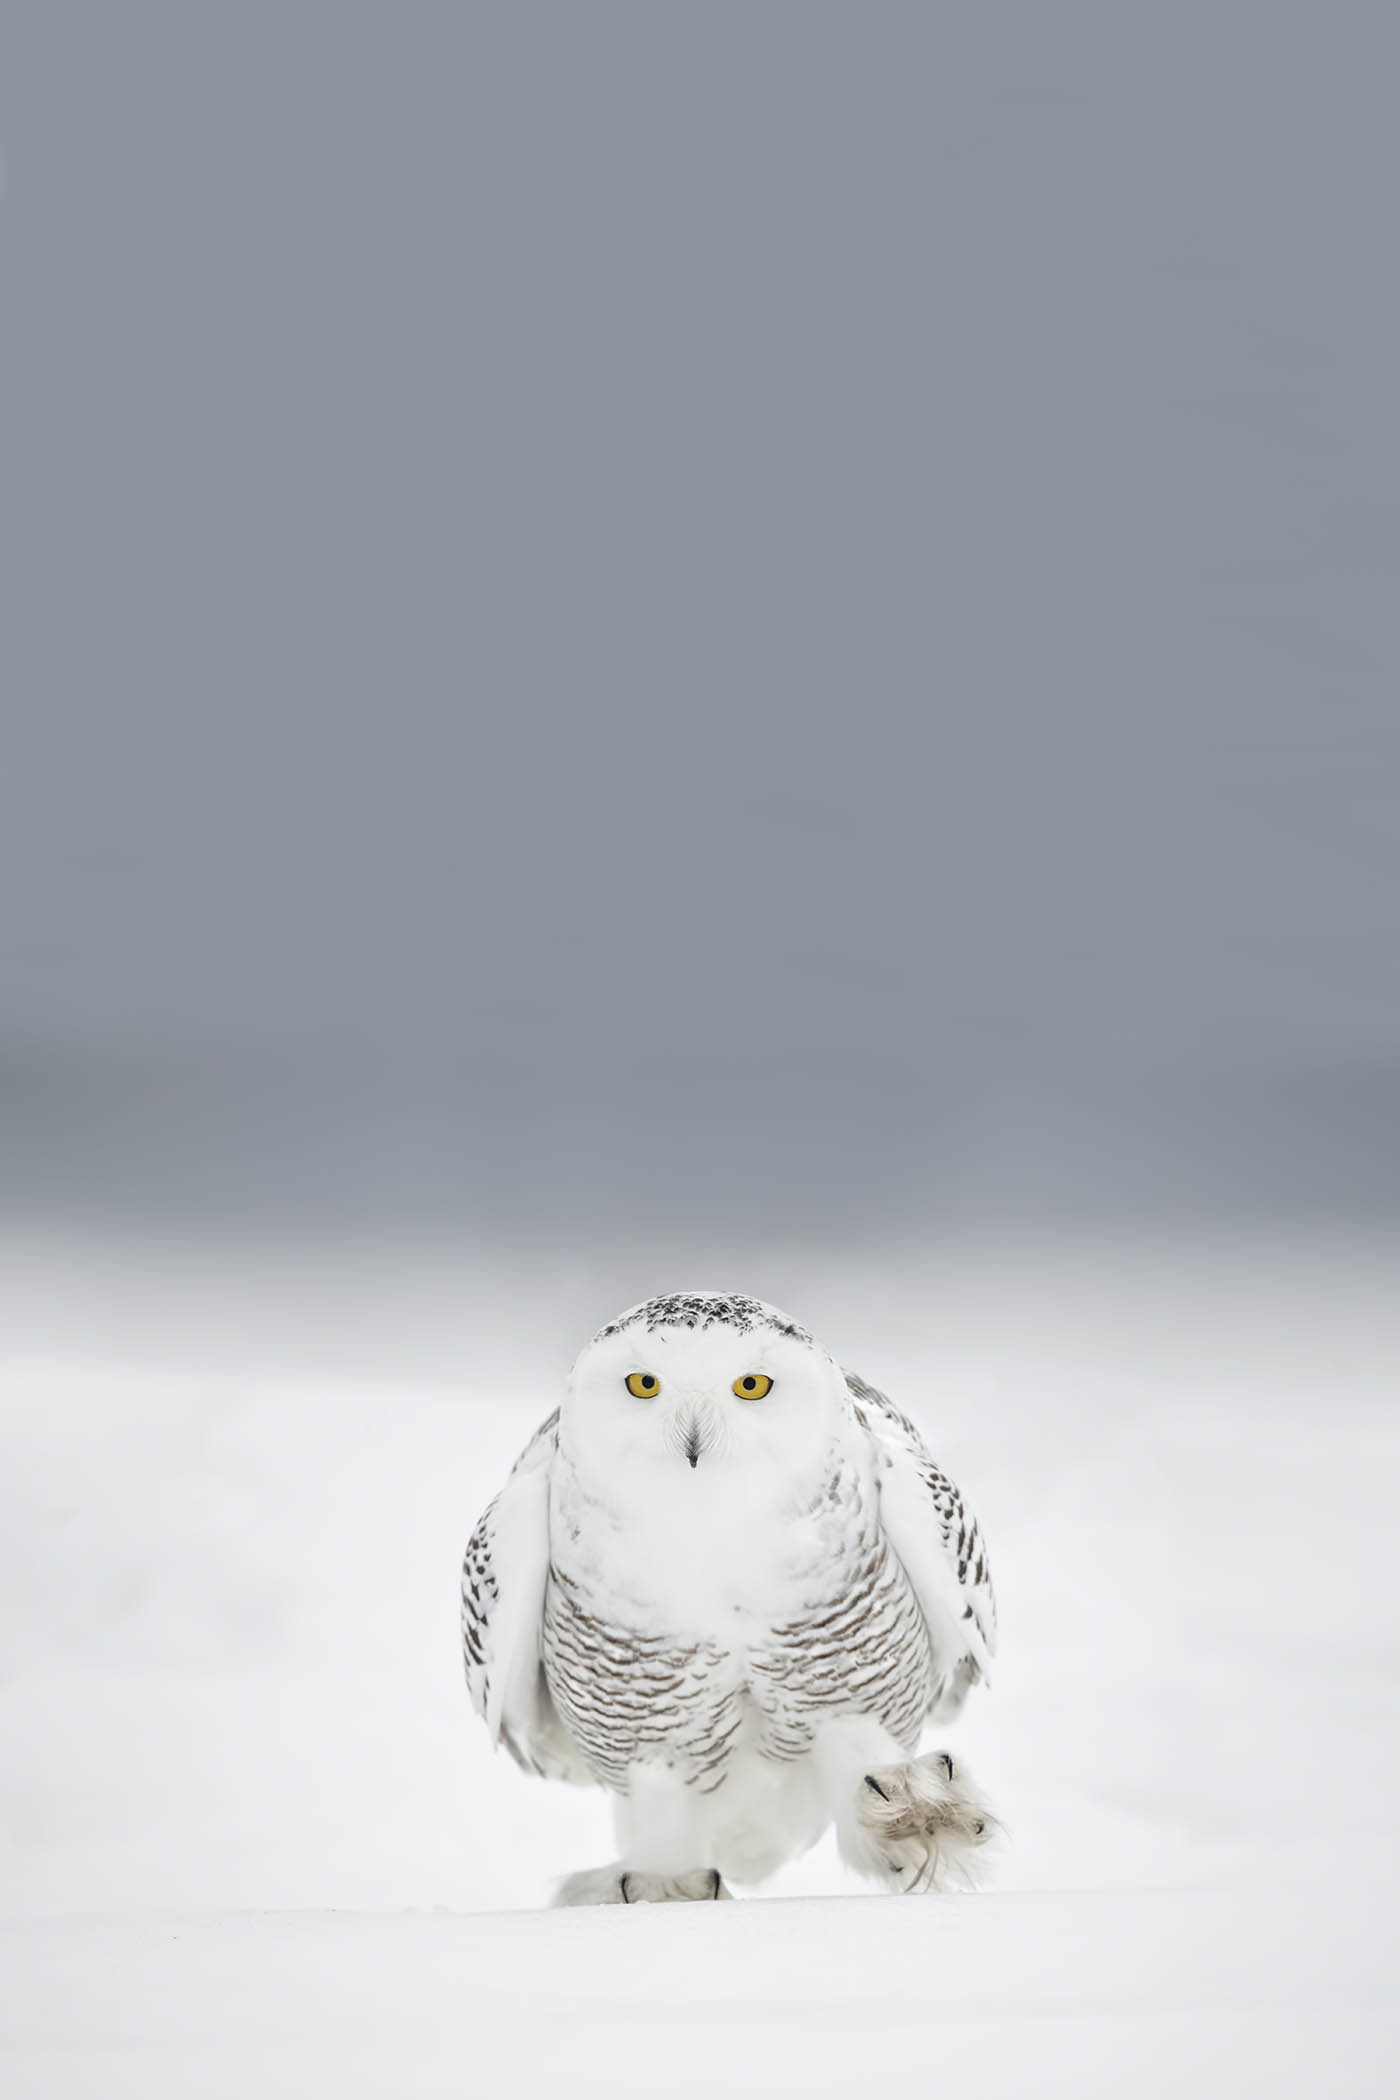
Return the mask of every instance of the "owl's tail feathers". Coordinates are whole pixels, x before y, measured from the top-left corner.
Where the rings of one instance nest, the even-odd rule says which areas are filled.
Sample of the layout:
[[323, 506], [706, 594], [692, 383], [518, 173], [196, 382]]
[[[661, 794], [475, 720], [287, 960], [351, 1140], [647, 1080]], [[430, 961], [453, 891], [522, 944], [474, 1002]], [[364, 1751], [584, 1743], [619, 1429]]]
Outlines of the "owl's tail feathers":
[[598, 1783], [557, 1713], [541, 1672], [529, 1707], [523, 1719], [511, 1713], [502, 1714], [492, 1739], [503, 1745], [517, 1765], [533, 1775], [588, 1787]]
[[560, 1882], [552, 1900], [552, 1908], [628, 1903], [730, 1900], [730, 1892], [715, 1869], [703, 1869], [680, 1875], [663, 1876], [625, 1869], [620, 1861], [608, 1866], [574, 1873]]
[[965, 1654], [936, 1681], [929, 1708], [929, 1718], [935, 1722], [952, 1720], [960, 1712], [973, 1685], [989, 1681], [982, 1665], [969, 1654]]

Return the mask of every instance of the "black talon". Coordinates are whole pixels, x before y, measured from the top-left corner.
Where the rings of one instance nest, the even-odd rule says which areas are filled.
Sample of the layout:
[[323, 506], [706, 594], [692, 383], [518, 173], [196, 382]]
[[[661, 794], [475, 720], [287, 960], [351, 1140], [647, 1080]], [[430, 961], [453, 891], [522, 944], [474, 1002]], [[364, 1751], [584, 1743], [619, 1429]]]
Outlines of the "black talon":
[[867, 1774], [864, 1778], [864, 1784], [867, 1788], [876, 1793], [878, 1797], [887, 1802], [890, 1797], [878, 1783], [873, 1776]]
[[711, 1870], [710, 1875], [712, 1886], [712, 1900], [719, 1900], [722, 1884], [721, 1876], [718, 1870]]
[[985, 1830], [985, 1822], [978, 1820], [973, 1825], [973, 1834], [979, 1836], [983, 1834]]
[[632, 1900], [628, 1892], [629, 1875], [625, 1874], [621, 1877], [620, 1886], [622, 1899], [625, 1904], [629, 1904]]
[[940, 1754], [940, 1760], [945, 1769], [947, 1779], [951, 1782], [954, 1777], [954, 1765], [950, 1755], [946, 1752]]

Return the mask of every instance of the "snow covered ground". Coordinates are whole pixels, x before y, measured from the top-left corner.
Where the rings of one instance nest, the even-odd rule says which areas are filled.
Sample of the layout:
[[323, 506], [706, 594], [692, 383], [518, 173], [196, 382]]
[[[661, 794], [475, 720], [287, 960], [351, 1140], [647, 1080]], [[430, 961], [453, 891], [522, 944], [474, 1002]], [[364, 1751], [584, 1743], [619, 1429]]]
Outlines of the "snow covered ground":
[[16, 2007], [8, 2022], [13, 2094], [98, 2094], [156, 2100], [208, 2095], [560, 2093], [871, 2092], [1097, 2095], [1389, 2094], [1394, 2091], [1394, 1951], [1354, 1890], [1323, 1887], [1274, 1901], [1249, 1892], [1087, 1891], [854, 1907], [822, 1901], [484, 1916], [298, 1913], [189, 1915], [45, 1926], [0, 1936]]
[[[20, 1235], [1, 1249], [0, 1510], [0, 2088], [18, 2095], [383, 2092], [705, 2089], [783, 2074], [822, 2092], [874, 2077], [988, 2093], [1382, 2092], [1394, 2061], [1400, 1651], [1395, 1526], [1400, 1309], [1394, 1242], [1338, 1238], [1255, 1245], [970, 1239], [860, 1259], [771, 1249], [742, 1273], [697, 1260], [662, 1274], [636, 1249], [484, 1257], [471, 1249], [99, 1248]], [[541, 1912], [553, 1876], [609, 1856], [599, 1800], [528, 1781], [488, 1751], [466, 1708], [456, 1653], [455, 1567], [467, 1530], [591, 1327], [649, 1289], [695, 1282], [751, 1288], [787, 1306], [919, 1418], [986, 1524], [998, 1575], [1005, 1638], [999, 1678], [956, 1731], [1011, 1831], [992, 1889], [963, 1899], [865, 1899], [824, 1848], [759, 1898], [724, 1906], [588, 1913]]]

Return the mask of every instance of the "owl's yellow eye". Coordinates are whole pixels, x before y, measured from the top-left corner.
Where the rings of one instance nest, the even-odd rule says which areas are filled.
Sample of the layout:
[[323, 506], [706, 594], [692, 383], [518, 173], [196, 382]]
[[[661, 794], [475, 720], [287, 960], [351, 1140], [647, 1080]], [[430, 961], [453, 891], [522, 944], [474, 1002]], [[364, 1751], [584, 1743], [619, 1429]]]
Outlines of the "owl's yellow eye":
[[764, 1374], [747, 1374], [735, 1380], [731, 1390], [742, 1399], [755, 1400], [763, 1398], [771, 1391], [773, 1380]]
[[660, 1391], [660, 1381], [654, 1374], [643, 1372], [635, 1372], [627, 1376], [625, 1382], [627, 1390], [636, 1398], [654, 1398]]

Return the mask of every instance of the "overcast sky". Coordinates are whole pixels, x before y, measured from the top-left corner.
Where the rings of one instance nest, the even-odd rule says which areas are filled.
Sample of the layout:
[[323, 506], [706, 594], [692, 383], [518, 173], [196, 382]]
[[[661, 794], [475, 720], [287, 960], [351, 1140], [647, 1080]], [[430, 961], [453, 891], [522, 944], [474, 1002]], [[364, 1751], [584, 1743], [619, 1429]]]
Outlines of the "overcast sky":
[[3, 1188], [22, 1207], [167, 1200], [472, 1210], [619, 1201], [940, 1206], [945, 1201], [1372, 1204], [1400, 1197], [1397, 822], [1400, 17], [1372, 5], [621, 6], [9, 5], [0, 28], [0, 703]]

